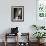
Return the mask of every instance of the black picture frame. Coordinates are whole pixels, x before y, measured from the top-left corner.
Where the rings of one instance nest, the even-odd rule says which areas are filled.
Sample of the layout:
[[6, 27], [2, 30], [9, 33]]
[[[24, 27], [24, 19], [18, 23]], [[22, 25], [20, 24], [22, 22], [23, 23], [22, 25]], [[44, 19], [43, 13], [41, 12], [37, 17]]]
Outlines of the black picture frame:
[[14, 22], [23, 22], [24, 20], [24, 6], [11, 6], [11, 21]]

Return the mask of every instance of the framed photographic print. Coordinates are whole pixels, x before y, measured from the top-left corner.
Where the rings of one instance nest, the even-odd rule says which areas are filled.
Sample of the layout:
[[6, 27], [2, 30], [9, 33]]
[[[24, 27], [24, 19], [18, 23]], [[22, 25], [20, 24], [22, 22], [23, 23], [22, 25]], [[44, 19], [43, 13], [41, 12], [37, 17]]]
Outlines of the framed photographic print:
[[38, 0], [37, 3], [37, 13], [40, 18], [43, 17], [43, 18], [46, 17], [46, 0]]
[[46, 0], [37, 0], [36, 4], [37, 2], [36, 7], [37, 12], [35, 13], [37, 13], [36, 16], [36, 21], [37, 25], [46, 25]]
[[11, 6], [11, 21], [14, 22], [20, 22], [24, 21], [24, 6]]

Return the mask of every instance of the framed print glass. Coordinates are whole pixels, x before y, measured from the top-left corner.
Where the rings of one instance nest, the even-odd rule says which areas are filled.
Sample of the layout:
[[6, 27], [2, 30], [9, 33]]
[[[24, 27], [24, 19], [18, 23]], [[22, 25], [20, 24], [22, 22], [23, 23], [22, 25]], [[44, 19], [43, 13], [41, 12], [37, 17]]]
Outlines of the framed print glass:
[[12, 6], [11, 9], [11, 21], [14, 22], [20, 22], [24, 21], [24, 6]]
[[46, 0], [37, 0], [37, 16], [36, 14], [37, 18], [37, 24], [41, 25], [45, 25], [46, 21]]

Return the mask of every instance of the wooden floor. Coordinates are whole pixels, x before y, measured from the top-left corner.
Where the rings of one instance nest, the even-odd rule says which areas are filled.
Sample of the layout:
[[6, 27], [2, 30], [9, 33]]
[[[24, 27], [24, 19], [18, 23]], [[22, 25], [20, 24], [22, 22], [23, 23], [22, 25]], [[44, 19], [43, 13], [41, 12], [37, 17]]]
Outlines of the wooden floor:
[[[9, 42], [7, 46], [15, 46], [15, 41], [14, 43], [10, 42], [10, 44]], [[37, 46], [37, 43], [32, 42], [31, 44], [30, 42], [30, 46]], [[3, 42], [1, 43], [0, 41], [0, 46], [5, 46]], [[44, 45], [40, 45], [42, 46], [46, 46], [46, 43], [42, 44]], [[24, 46], [25, 46], [25, 45], [24, 44]]]

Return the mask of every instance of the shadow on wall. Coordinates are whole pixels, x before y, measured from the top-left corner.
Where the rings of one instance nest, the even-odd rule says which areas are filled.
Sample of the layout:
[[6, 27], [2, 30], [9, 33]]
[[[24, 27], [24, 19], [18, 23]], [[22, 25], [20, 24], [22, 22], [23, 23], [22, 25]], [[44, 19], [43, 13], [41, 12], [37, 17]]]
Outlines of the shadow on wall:
[[11, 28], [7, 28], [9, 29], [5, 29], [2, 34], [9, 33], [11, 32]]
[[35, 43], [37, 39], [33, 36], [33, 33], [37, 32], [36, 31], [34, 28], [33, 29], [31, 24], [29, 27], [30, 32], [29, 30], [30, 41], [32, 42], [35, 41]]

